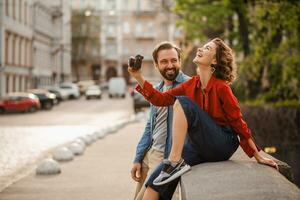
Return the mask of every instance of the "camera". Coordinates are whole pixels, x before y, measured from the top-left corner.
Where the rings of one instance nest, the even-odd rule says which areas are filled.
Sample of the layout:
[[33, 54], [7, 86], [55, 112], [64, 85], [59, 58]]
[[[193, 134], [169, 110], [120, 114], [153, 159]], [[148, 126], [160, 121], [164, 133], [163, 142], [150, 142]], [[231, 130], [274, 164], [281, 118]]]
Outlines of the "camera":
[[129, 65], [132, 69], [137, 70], [139, 70], [141, 67], [142, 61], [144, 57], [138, 54], [137, 56], [136, 54], [135, 58], [131, 57], [129, 60]]

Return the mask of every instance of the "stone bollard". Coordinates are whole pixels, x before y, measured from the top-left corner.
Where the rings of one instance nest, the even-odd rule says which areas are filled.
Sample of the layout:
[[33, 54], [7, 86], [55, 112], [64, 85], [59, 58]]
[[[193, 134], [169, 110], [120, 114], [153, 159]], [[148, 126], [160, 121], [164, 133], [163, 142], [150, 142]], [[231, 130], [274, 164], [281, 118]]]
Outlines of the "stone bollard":
[[97, 137], [99, 139], [103, 139], [106, 135], [104, 131], [102, 130], [98, 131], [95, 131], [94, 133]]
[[53, 159], [57, 161], [68, 161], [73, 160], [74, 154], [73, 156], [73, 152], [68, 149], [69, 148], [63, 147], [55, 151], [53, 155]]
[[38, 166], [36, 170], [36, 174], [41, 175], [50, 175], [57, 174], [61, 173], [61, 169], [58, 162], [52, 159], [53, 158], [49, 158], [44, 160], [38, 165]]
[[84, 153], [85, 147], [78, 143], [75, 142], [71, 144], [70, 143], [69, 147], [68, 147], [71, 152], [75, 155], [82, 155]]

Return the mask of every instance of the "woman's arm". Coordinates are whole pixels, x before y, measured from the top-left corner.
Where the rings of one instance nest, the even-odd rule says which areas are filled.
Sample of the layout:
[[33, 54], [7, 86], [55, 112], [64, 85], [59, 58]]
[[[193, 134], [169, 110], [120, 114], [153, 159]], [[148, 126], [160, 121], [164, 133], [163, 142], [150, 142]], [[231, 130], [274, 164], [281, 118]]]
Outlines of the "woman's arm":
[[264, 157], [259, 153], [259, 150], [257, 146], [254, 142], [252, 138], [252, 134], [245, 121], [243, 120], [240, 108], [238, 104], [238, 102], [231, 89], [228, 85], [224, 85], [220, 91], [220, 97], [222, 102], [222, 106], [226, 116], [230, 125], [234, 130], [234, 131], [240, 135], [240, 144], [243, 149], [248, 156], [250, 157], [254, 156], [258, 163], [263, 164], [265, 164], [274, 167], [278, 170], [278, 167], [276, 163], [272, 160]]
[[182, 85], [184, 84], [181, 84], [175, 88], [172, 89], [165, 92], [161, 92], [153, 88], [152, 84], [145, 80], [141, 73], [141, 70], [134, 70], [130, 67], [128, 67], [128, 70], [131, 75], [136, 79], [139, 84], [139, 86], [135, 89], [139, 92], [152, 104], [156, 106], [169, 106], [174, 104], [174, 98], [175, 96], [184, 95], [185, 93], [183, 86]]
[[248, 143], [253, 150], [254, 148], [254, 156], [256, 160], [258, 163], [268, 165], [277, 169], [277, 170], [279, 169], [277, 163], [273, 160], [262, 156], [259, 151], [258, 151], [254, 142], [251, 137], [250, 139], [249, 137], [248, 142]]

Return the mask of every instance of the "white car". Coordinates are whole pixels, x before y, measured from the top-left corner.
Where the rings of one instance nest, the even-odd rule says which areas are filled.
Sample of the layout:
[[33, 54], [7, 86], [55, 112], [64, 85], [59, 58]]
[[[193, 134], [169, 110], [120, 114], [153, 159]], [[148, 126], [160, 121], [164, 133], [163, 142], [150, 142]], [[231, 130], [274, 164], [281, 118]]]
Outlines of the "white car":
[[72, 83], [62, 83], [59, 85], [59, 89], [60, 87], [61, 89], [66, 91], [68, 95], [68, 98], [71, 99], [76, 99], [80, 97], [80, 93], [79, 88], [76, 84]]
[[80, 91], [80, 95], [81, 93], [82, 95], [86, 93], [85, 92], [89, 86], [95, 85], [95, 81], [93, 80], [83, 80], [76, 83], [78, 86]]
[[[55, 86], [45, 86], [44, 88], [48, 90], [48, 91], [53, 93], [60, 97], [59, 101], [64, 100], [70, 99], [69, 98], [69, 92], [66, 91], [66, 90], [59, 88], [61, 87]], [[58, 93], [59, 95], [56, 94]]]
[[114, 77], [110, 79], [108, 85], [108, 90], [109, 98], [118, 97], [120, 97], [125, 98], [127, 89], [127, 87], [125, 79], [122, 77]]
[[96, 98], [101, 99], [102, 95], [102, 90], [101, 92], [100, 86], [96, 85], [91, 85], [93, 86], [90, 86], [86, 89], [85, 94], [87, 100], [89, 100], [91, 98]]

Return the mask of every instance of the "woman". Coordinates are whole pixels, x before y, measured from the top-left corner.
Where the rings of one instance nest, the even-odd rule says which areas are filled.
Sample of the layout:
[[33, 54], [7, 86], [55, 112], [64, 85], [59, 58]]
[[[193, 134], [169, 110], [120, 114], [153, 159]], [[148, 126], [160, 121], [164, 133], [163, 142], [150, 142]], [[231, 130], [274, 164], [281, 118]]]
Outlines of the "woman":
[[168, 160], [165, 160], [153, 173], [146, 184], [147, 189], [143, 199], [170, 199], [181, 175], [190, 169], [191, 166], [205, 162], [212, 162], [228, 160], [240, 145], [246, 154], [250, 157], [254, 156], [258, 163], [268, 165], [278, 169], [277, 164], [272, 160], [261, 156], [259, 152], [261, 150], [255, 144], [250, 130], [242, 118], [241, 112], [237, 100], [229, 86], [235, 79], [235, 66], [233, 52], [221, 39], [215, 38], [197, 50], [197, 52], [193, 62], [197, 65], [198, 75], [180, 85], [173, 89], [163, 93], [155, 90], [150, 83], [144, 80], [140, 70], [135, 71], [130, 66], [128, 69], [129, 73], [138, 81], [139, 85], [136, 89], [150, 102], [156, 106], [166, 106], [173, 105], [173, 115], [172, 134], [173, 138], [171, 151]]

